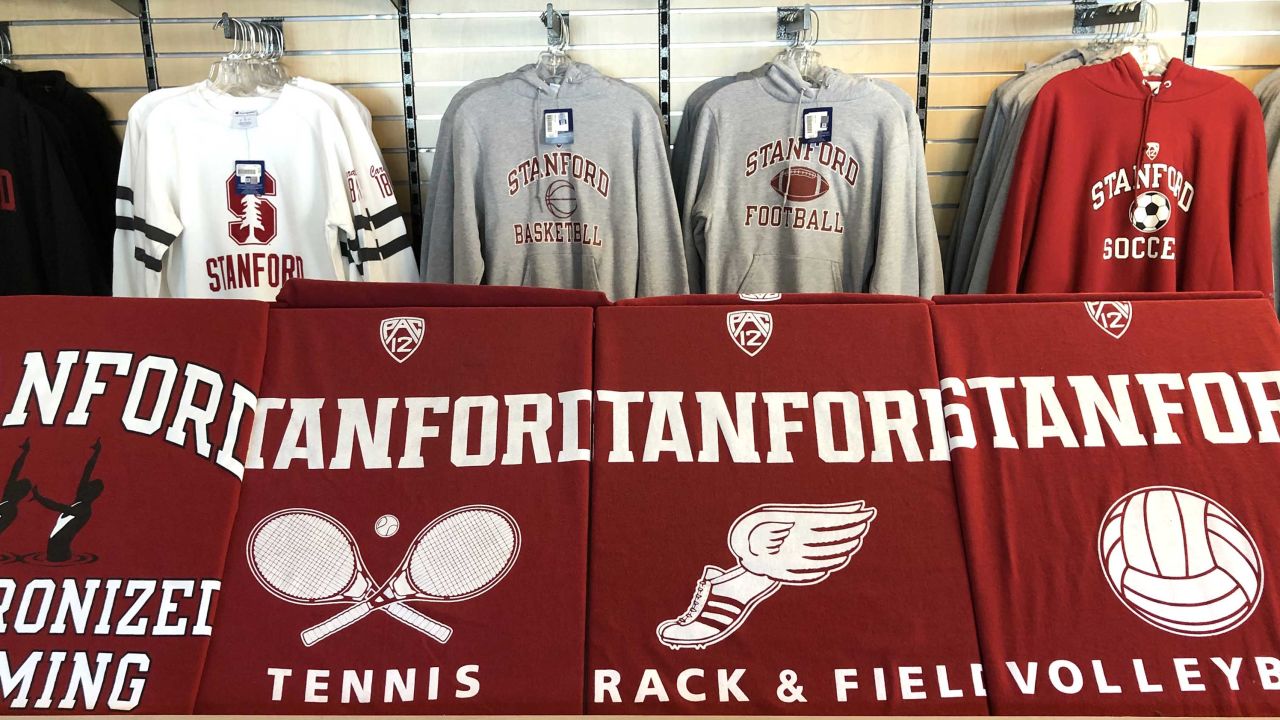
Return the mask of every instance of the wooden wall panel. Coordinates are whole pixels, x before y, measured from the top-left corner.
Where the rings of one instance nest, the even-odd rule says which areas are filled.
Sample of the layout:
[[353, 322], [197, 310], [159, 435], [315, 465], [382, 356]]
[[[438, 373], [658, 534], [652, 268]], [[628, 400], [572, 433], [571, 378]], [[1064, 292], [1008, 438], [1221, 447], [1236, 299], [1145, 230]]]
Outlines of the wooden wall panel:
[[59, 70], [65, 72], [71, 81], [91, 91], [104, 106], [114, 121], [122, 123], [132, 102], [147, 89], [138, 21], [108, 0], [79, 0], [75, 2], [51, 2], [47, 0], [0, 0], [0, 21], [17, 22], [9, 29], [17, 67], [28, 70]]
[[0, 4], [0, 21], [59, 20], [116, 19], [129, 20], [131, 16], [109, 0], [79, 0], [58, 2], [51, 0], [3, 0]]
[[139, 28], [135, 21], [115, 24], [39, 25], [19, 25], [11, 28], [11, 36], [16, 54], [23, 55], [135, 54], [141, 55], [141, 41]]
[[249, 18], [268, 16], [313, 16], [394, 14], [390, 0], [220, 0], [216, 3], [198, 2], [191, 0], [151, 0], [151, 14], [158, 18], [218, 18], [224, 11], [233, 16]]
[[[398, 48], [398, 28], [395, 19], [357, 19], [340, 21], [312, 21], [284, 22], [285, 47], [290, 51], [303, 51]], [[208, 22], [155, 24], [154, 41], [158, 53], [189, 52], [212, 52], [220, 55], [229, 49], [230, 41], [224, 38], [222, 32], [212, 29]]]

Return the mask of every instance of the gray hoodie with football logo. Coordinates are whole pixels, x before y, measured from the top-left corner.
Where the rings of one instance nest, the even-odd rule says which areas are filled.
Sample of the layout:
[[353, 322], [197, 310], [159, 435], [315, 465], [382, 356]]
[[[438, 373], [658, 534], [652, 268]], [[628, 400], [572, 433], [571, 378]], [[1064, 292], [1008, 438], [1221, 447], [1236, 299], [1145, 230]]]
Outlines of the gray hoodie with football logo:
[[[871, 80], [826, 68], [816, 85], [806, 81], [791, 63], [775, 61], [759, 76], [733, 82], [717, 90], [704, 104], [694, 127], [684, 199], [685, 249], [692, 287], [712, 293], [795, 292], [866, 292], [929, 296], [942, 290], [941, 258], [927, 190], [919, 128], [909, 107], [892, 90]], [[804, 142], [804, 111], [830, 108], [830, 142]]]
[[[612, 299], [688, 292], [688, 281], [663, 132], [654, 105], [641, 91], [619, 80], [608, 78], [586, 64], [571, 63], [560, 78], [543, 77], [539, 66], [530, 65], [466, 91], [450, 108], [450, 121], [442, 124], [430, 185], [422, 254], [423, 280], [431, 282], [571, 288], [603, 291]], [[572, 142], [547, 137], [548, 112], [569, 110], [572, 114]]]

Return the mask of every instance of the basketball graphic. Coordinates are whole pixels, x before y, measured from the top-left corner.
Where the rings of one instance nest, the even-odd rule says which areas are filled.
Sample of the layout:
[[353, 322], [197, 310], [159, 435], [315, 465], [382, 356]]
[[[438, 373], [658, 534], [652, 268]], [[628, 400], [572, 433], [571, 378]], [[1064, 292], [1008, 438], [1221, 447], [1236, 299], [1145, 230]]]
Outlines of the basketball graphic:
[[374, 528], [376, 534], [383, 538], [387, 538], [394, 535], [398, 532], [400, 523], [396, 516], [388, 514], [380, 517], [376, 520]]
[[1102, 569], [1113, 591], [1129, 610], [1146, 622], [1167, 632], [1187, 636], [1210, 636], [1225, 633], [1243, 624], [1258, 606], [1263, 588], [1263, 571], [1259, 549], [1244, 526], [1219, 503], [1199, 493], [1177, 487], [1159, 486], [1136, 489], [1117, 500], [1105, 514], [1099, 533], [1098, 549]]
[[576, 189], [572, 183], [564, 180], [556, 180], [549, 185], [544, 196], [544, 204], [548, 212], [557, 218], [564, 219], [571, 218], [577, 209], [578, 201]]

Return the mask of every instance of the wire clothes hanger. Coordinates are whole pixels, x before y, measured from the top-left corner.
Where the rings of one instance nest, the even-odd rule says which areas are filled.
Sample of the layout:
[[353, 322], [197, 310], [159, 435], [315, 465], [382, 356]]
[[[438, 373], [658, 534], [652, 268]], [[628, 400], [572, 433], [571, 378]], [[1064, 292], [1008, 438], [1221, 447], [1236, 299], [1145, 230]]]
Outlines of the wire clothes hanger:
[[209, 82], [215, 89], [236, 96], [255, 96], [273, 94], [289, 81], [288, 71], [280, 62], [284, 49], [283, 29], [267, 23], [241, 20], [224, 13], [213, 28], [223, 30], [226, 37], [234, 41], [230, 51], [210, 68]]
[[1124, 17], [1137, 10], [1136, 19], [1104, 23], [1106, 31], [1096, 36], [1090, 47], [1103, 57], [1110, 59], [1126, 53], [1132, 54], [1144, 74], [1155, 75], [1163, 73], [1169, 62], [1170, 58], [1161, 44], [1151, 39], [1150, 35], [1158, 29], [1157, 9], [1150, 0], [1113, 4], [1107, 8], [1108, 15]]
[[821, 61], [821, 54], [813, 49], [817, 44], [820, 36], [820, 19], [818, 13], [807, 4], [795, 10], [796, 14], [780, 21], [780, 25], [785, 25], [780, 30], [790, 41], [790, 45], [780, 53], [778, 57], [794, 65], [804, 79], [811, 83], [817, 83], [825, 69]]

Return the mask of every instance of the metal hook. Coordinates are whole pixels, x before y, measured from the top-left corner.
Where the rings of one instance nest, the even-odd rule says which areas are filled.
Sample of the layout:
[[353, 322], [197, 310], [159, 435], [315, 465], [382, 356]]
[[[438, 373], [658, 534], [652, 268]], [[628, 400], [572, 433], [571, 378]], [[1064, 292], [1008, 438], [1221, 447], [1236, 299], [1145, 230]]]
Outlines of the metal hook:
[[557, 53], [562, 53], [568, 45], [569, 25], [569, 18], [567, 13], [555, 10], [553, 4], [549, 2], [540, 18], [547, 31], [547, 47]]
[[285, 52], [285, 38], [282, 26], [276, 25], [270, 25], [276, 36], [277, 42], [276, 50], [277, 50], [276, 59], [283, 59]]

